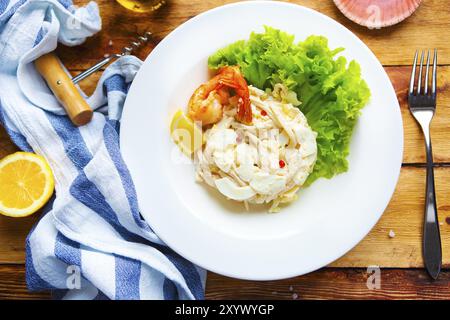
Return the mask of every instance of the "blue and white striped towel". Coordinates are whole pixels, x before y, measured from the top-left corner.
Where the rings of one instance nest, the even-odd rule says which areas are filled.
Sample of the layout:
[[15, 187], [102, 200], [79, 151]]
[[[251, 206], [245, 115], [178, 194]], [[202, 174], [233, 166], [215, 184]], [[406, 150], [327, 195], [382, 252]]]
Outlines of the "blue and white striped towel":
[[43, 54], [54, 50], [58, 41], [67, 45], [77, 45], [102, 28], [97, 5], [92, 2], [83, 8], [75, 8], [70, 0], [0, 0], [0, 119], [13, 141], [23, 150], [36, 152], [44, 156], [52, 167], [56, 181], [56, 197], [48, 212], [29, 235], [26, 242], [26, 274], [28, 287], [32, 290], [52, 290], [62, 299], [203, 299], [205, 271], [182, 258], [164, 245], [139, 214], [135, 190], [128, 171], [121, 157], [119, 147], [119, 122], [124, 100], [130, 83], [141, 64], [140, 60], [131, 56], [120, 59], [105, 71], [94, 94], [86, 100], [96, 111], [90, 124], [80, 128], [74, 127], [35, 70], [32, 61]]

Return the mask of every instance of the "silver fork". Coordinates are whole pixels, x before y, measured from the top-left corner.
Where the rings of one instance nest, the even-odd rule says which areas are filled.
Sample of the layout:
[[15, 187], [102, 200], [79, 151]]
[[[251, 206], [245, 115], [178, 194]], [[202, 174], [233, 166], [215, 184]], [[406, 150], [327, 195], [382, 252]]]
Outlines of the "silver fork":
[[410, 111], [420, 126], [424, 135], [425, 140], [427, 163], [425, 213], [423, 235], [423, 254], [425, 266], [429, 274], [433, 279], [437, 279], [441, 269], [442, 259], [442, 252], [438, 218], [436, 202], [433, 163], [433, 159], [430, 132], [430, 125], [436, 109], [436, 103], [437, 63], [437, 51], [435, 48], [433, 61], [431, 85], [431, 93], [429, 91], [430, 52], [428, 49], [424, 82], [422, 79], [425, 52], [422, 51], [416, 89], [415, 88], [416, 69], [418, 60], [418, 52], [416, 51], [414, 59], [408, 96], [408, 102]]

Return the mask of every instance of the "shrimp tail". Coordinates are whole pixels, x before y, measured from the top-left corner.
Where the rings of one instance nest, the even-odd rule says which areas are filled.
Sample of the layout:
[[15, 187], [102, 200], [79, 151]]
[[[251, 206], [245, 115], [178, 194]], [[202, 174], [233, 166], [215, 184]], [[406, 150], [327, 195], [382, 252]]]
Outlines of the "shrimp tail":
[[227, 87], [234, 89], [236, 93], [239, 98], [239, 102], [237, 110], [236, 119], [240, 122], [248, 125], [252, 124], [252, 111], [250, 99], [250, 94], [248, 88], [247, 82], [242, 75], [239, 66], [234, 66], [232, 67], [224, 67], [220, 69], [218, 76], [220, 76], [219, 83]]

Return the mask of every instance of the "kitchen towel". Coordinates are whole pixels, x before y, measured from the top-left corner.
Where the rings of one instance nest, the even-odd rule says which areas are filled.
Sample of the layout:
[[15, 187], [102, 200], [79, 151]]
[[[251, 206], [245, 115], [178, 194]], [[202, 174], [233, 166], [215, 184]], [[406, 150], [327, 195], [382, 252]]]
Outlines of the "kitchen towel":
[[30, 290], [52, 290], [55, 297], [63, 299], [203, 299], [206, 272], [178, 255], [163, 243], [139, 214], [135, 190], [128, 170], [120, 154], [119, 143], [120, 116], [129, 86], [141, 64], [140, 60], [132, 56], [123, 57], [110, 66], [103, 74], [93, 95], [86, 99], [95, 111], [92, 122], [80, 128], [73, 126], [62, 108], [48, 89], [44, 81], [37, 73], [32, 62], [38, 57], [55, 49], [58, 42], [69, 46], [78, 45], [102, 28], [97, 4], [93, 2], [82, 8], [75, 7], [70, 0], [0, 0], [0, 120], [13, 141], [24, 151], [33, 151], [45, 157], [51, 165], [56, 181], [55, 199], [49, 206], [48, 211], [30, 233], [26, 241], [26, 280]]

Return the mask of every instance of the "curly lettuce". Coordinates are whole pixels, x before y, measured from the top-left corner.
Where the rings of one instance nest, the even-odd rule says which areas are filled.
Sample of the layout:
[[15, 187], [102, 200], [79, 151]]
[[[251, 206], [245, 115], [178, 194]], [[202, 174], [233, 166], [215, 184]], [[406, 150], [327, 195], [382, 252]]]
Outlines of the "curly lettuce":
[[217, 69], [226, 65], [239, 65], [248, 83], [261, 89], [271, 90], [279, 83], [283, 84], [296, 94], [301, 103], [298, 107], [305, 114], [312, 129], [317, 132], [318, 157], [315, 168], [304, 185], [309, 185], [320, 177], [331, 178], [335, 175], [348, 171], [348, 163], [347, 159], [352, 134], [362, 108], [366, 105], [370, 97], [370, 91], [368, 85], [361, 77], [360, 65], [355, 60], [348, 63], [345, 57], [336, 55], [345, 49], [341, 48], [331, 50], [328, 45], [328, 38], [321, 36], [310, 36], [304, 42], [295, 43], [294, 36], [279, 30], [269, 27], [265, 27], [265, 33], [252, 33], [249, 40], [238, 41], [218, 51], [209, 57], [208, 63], [210, 68]]

